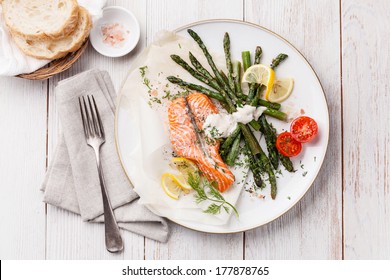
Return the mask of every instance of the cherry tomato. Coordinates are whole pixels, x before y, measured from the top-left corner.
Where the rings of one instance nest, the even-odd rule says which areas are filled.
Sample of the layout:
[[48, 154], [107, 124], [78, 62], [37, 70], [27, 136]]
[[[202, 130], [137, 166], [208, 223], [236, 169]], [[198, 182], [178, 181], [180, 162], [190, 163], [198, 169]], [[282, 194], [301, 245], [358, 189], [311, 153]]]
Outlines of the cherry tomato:
[[294, 139], [291, 134], [290, 132], [284, 132], [280, 134], [279, 134], [276, 141], [276, 146], [280, 153], [285, 156], [289, 157], [293, 157], [297, 155], [301, 152], [302, 148], [302, 144]]
[[290, 131], [292, 136], [295, 140], [299, 142], [304, 143], [311, 141], [315, 138], [318, 132], [318, 126], [315, 120], [309, 117], [305, 116], [303, 116], [296, 118], [291, 124]]

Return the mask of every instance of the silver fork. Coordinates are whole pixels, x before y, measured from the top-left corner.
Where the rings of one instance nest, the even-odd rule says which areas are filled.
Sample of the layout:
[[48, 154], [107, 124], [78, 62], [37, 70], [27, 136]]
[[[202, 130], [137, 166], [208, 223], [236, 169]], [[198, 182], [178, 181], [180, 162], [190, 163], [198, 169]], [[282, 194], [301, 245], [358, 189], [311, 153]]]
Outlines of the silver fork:
[[94, 98], [92, 95], [85, 98], [83, 96], [79, 97], [80, 111], [85, 134], [87, 144], [94, 149], [97, 165], [103, 200], [105, 231], [105, 242], [107, 250], [112, 253], [118, 252], [123, 250], [123, 243], [115, 217], [108, 197], [108, 193], [105, 184], [100, 159], [100, 146], [105, 143], [105, 135], [99, 112]]

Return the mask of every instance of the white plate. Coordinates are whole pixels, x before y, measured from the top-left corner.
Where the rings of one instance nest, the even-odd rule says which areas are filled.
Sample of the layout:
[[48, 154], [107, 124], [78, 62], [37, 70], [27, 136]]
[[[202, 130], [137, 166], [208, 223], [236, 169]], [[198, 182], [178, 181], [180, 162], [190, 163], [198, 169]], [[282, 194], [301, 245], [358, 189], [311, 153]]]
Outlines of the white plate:
[[[284, 172], [277, 180], [278, 192], [276, 200], [270, 200], [268, 187], [262, 192], [267, 195], [266, 199], [260, 199], [251, 195], [247, 192], [242, 192], [237, 207], [240, 217], [233, 216], [225, 226], [213, 226], [169, 218], [180, 225], [199, 231], [215, 233], [228, 233], [244, 231], [266, 224], [276, 219], [295, 205], [309, 189], [318, 174], [326, 153], [329, 135], [329, 118], [328, 109], [323, 89], [314, 71], [306, 60], [295, 47], [276, 34], [257, 25], [231, 20], [212, 20], [199, 22], [177, 29], [178, 34], [189, 37], [186, 31], [189, 27], [196, 31], [210, 50], [223, 53], [222, 41], [225, 32], [229, 32], [231, 41], [233, 59], [240, 59], [242, 50], [249, 50], [253, 53], [256, 46], [260, 44], [263, 49], [262, 63], [270, 63], [273, 57], [280, 53], [285, 53], [289, 55], [288, 59], [276, 69], [276, 77], [292, 77], [295, 82], [293, 93], [283, 104], [282, 110], [290, 112], [290, 116], [298, 115], [302, 108], [306, 115], [310, 116], [317, 121], [319, 128], [319, 134], [315, 140], [304, 145], [301, 154], [293, 159], [294, 166], [297, 171], [293, 173]], [[132, 151], [128, 144], [135, 132], [132, 128], [125, 110], [125, 106], [119, 96], [116, 117], [116, 139], [118, 151], [125, 170], [138, 167], [131, 166], [126, 156]], [[272, 120], [273, 125], [280, 131], [289, 129], [289, 123]]]

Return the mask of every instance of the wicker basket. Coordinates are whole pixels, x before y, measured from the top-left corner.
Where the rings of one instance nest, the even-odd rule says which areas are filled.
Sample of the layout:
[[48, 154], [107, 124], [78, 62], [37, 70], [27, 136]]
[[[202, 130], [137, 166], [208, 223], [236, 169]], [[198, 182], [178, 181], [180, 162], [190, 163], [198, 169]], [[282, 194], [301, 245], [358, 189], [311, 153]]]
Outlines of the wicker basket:
[[64, 57], [55, 60], [51, 62], [47, 65], [31, 73], [25, 74], [21, 74], [16, 77], [32, 80], [43, 80], [48, 79], [51, 77], [68, 69], [75, 63], [85, 50], [87, 48], [89, 40], [87, 39], [80, 48], [76, 51], [68, 54]]

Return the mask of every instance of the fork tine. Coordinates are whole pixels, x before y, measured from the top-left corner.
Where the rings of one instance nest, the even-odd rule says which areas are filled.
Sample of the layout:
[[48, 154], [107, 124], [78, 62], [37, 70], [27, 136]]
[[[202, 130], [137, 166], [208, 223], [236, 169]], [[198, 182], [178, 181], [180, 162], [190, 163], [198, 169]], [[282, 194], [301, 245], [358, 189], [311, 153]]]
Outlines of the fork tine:
[[105, 134], [103, 126], [99, 112], [98, 108], [96, 104], [96, 102], [93, 95], [92, 94], [92, 99], [98, 122], [99, 129], [101, 137], [105, 138]]
[[98, 120], [97, 119], [95, 109], [93, 105], [92, 106], [91, 97], [89, 94], [87, 97], [90, 111], [91, 113], [92, 121], [92, 125], [94, 130], [95, 136], [101, 136], [101, 134], [99, 130]]
[[90, 109], [87, 105], [87, 104], [84, 97], [83, 96], [83, 101], [86, 114], [86, 121], [89, 134], [90, 138], [92, 135], [92, 137], [96, 135], [95, 134], [92, 123], [90, 122], [92, 122], [89, 109]]
[[89, 137], [89, 133], [86, 121], [85, 114], [85, 108], [82, 103], [81, 101], [83, 98], [84, 97], [79, 97], [79, 102], [81, 118], [82, 118], [83, 127], [86, 139], [87, 138]]

